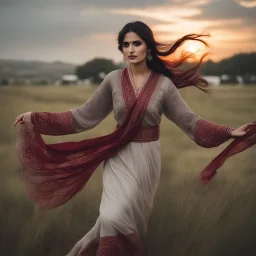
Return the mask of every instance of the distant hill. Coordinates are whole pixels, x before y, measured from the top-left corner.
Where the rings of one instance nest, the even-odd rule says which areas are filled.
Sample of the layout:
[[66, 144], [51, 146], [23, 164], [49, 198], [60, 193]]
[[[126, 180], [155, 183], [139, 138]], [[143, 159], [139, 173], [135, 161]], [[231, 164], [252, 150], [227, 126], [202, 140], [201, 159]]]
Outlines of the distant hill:
[[20, 77], [30, 79], [36, 78], [37, 79], [59, 79], [65, 74], [74, 74], [75, 65], [58, 61], [54, 62], [31, 61], [13, 60], [0, 60], [0, 78], [15, 78]]
[[[51, 62], [33, 61], [11, 60], [0, 60], [0, 79], [18, 78], [27, 79], [39, 79], [56, 80], [61, 78], [65, 74], [75, 74], [76, 65], [59, 61]], [[243, 53], [237, 54], [229, 58], [224, 59], [218, 62], [214, 62], [210, 60], [202, 64], [199, 70], [201, 74], [206, 75], [217, 75], [219, 76], [223, 74], [247, 76], [248, 75], [256, 75], [256, 52], [251, 53]], [[187, 63], [182, 66], [186, 69], [195, 65], [190, 63]], [[128, 65], [120, 62], [119, 65], [121, 67]]]

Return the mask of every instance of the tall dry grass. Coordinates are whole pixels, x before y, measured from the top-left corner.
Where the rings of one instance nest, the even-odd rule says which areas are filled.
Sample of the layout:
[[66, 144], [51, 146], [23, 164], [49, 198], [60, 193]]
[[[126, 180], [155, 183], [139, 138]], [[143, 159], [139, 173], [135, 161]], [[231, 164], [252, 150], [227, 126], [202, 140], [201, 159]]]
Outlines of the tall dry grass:
[[[177, 127], [163, 116], [161, 124], [161, 136], [162, 170], [161, 179], [149, 225], [149, 230], [144, 255], [207, 256], [237, 255], [250, 256], [256, 255], [255, 235], [256, 231], [256, 146], [229, 159], [209, 185], [203, 185], [200, 181], [199, 175], [201, 171], [229, 142], [224, 144], [217, 148], [207, 149], [199, 147], [192, 141]], [[98, 215], [100, 201], [102, 190], [101, 174], [102, 164], [97, 170], [83, 191], [63, 206], [48, 212], [36, 212], [33, 205], [28, 199], [19, 175], [19, 163], [15, 153], [15, 145], [18, 128], [10, 127], [17, 114], [28, 111], [43, 111], [50, 112], [65, 111], [81, 104], [93, 94], [93, 89], [89, 89], [73, 87], [10, 87], [0, 89], [0, 116], [1, 120], [0, 133], [0, 158], [1, 166], [0, 191], [0, 224], [1, 228], [0, 241], [0, 255], [7, 256], [50, 256], [65, 255], [71, 248], [94, 224]], [[256, 119], [255, 113], [256, 105], [256, 87], [245, 88], [231, 87], [214, 89], [213, 95], [207, 95], [194, 88], [188, 88], [180, 91], [185, 100], [196, 113], [206, 119], [221, 124], [236, 127], [242, 124]], [[114, 130], [115, 124], [113, 113], [94, 129], [78, 134], [59, 137], [44, 136], [46, 141], [51, 143], [70, 140], [79, 140], [107, 134]]]

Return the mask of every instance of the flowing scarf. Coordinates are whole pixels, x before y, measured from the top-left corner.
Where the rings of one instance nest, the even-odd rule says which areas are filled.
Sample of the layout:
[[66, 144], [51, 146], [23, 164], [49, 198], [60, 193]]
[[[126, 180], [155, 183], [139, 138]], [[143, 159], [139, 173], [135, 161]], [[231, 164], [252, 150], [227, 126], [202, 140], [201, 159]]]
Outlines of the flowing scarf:
[[202, 182], [205, 184], [209, 183], [210, 180], [216, 175], [217, 171], [224, 163], [228, 158], [245, 150], [251, 147], [256, 144], [256, 120], [251, 126], [249, 130], [244, 136], [235, 138], [221, 153], [208, 164], [200, 174]]
[[41, 209], [50, 209], [62, 205], [83, 189], [91, 176], [100, 163], [114, 155], [135, 138], [142, 128], [141, 123], [144, 112], [153, 93], [160, 75], [152, 71], [147, 81], [137, 99], [130, 85], [127, 68], [123, 70], [122, 77], [122, 85], [123, 91], [128, 108], [126, 117], [123, 124], [118, 126], [114, 132], [108, 135], [76, 142], [65, 142], [54, 144], [46, 144], [40, 134], [31, 121], [26, 121], [22, 124], [17, 137], [16, 151], [21, 163], [21, 172], [29, 197], [35, 202], [37, 207]]

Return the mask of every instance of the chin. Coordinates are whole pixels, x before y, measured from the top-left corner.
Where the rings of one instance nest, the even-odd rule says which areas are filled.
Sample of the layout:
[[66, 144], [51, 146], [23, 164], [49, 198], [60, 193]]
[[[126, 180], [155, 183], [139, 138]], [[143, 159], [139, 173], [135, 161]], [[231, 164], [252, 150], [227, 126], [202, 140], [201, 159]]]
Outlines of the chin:
[[129, 64], [139, 64], [144, 61], [142, 60], [129, 60]]

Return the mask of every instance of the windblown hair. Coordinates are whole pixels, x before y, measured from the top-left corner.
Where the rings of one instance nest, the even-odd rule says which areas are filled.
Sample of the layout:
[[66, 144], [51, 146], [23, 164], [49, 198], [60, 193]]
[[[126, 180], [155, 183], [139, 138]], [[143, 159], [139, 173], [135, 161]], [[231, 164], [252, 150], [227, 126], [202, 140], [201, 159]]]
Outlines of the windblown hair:
[[181, 88], [189, 86], [194, 86], [205, 92], [209, 91], [203, 88], [208, 86], [208, 82], [198, 73], [198, 69], [203, 60], [208, 54], [206, 53], [203, 55], [195, 66], [186, 70], [181, 69], [177, 68], [183, 65], [187, 59], [192, 58], [193, 60], [193, 54], [186, 52], [182, 52], [180, 57], [176, 60], [168, 60], [160, 57], [171, 56], [178, 48], [182, 46], [185, 42], [190, 40], [202, 42], [205, 46], [209, 47], [209, 45], [201, 38], [209, 36], [208, 34], [188, 34], [174, 42], [169, 43], [163, 43], [157, 42], [154, 38], [152, 30], [144, 23], [140, 21], [134, 21], [136, 22], [131, 22], [125, 25], [118, 35], [118, 48], [122, 53], [122, 44], [126, 33], [130, 32], [134, 32], [141, 38], [146, 42], [147, 48], [151, 50], [152, 59], [150, 62], [147, 58], [147, 64], [148, 68], [154, 71], [162, 74], [170, 78], [177, 88]]

